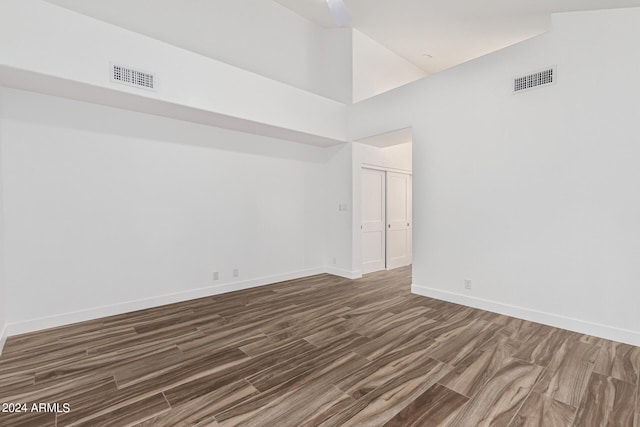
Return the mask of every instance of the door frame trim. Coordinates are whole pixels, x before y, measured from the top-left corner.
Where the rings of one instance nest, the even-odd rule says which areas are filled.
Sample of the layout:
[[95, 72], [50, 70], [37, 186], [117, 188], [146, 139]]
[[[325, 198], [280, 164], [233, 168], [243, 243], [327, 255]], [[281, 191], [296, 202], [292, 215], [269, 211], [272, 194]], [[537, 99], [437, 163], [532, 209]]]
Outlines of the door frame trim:
[[360, 169], [361, 190], [360, 217], [360, 241], [362, 242], [364, 232], [363, 227], [364, 223], [362, 219], [363, 212], [362, 199], [364, 193], [362, 190], [363, 186], [362, 183], [365, 170], [373, 171], [373, 174], [378, 175], [382, 177], [382, 187], [381, 185], [382, 196], [381, 200], [382, 204], [381, 208], [382, 212], [382, 230], [381, 230], [383, 242], [382, 243], [382, 268], [364, 273], [365, 269], [365, 265], [364, 260], [361, 260], [360, 270], [365, 274], [381, 271], [387, 271], [387, 220], [386, 216], [387, 200], [387, 171], [379, 168], [370, 168], [363, 165]]
[[410, 175], [412, 175], [412, 172], [407, 170], [391, 168], [368, 164], [366, 163], [361, 163], [361, 168], [364, 168], [378, 170], [388, 172], [392, 172]]

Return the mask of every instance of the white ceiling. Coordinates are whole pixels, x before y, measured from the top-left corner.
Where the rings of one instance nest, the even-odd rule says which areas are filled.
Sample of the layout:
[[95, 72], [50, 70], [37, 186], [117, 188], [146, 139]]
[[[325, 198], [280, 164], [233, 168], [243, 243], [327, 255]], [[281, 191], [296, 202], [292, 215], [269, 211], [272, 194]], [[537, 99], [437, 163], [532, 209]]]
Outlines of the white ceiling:
[[413, 136], [412, 127], [401, 129], [360, 139], [360, 140], [355, 141], [360, 143], [383, 148], [412, 142]]
[[[545, 32], [549, 29], [550, 13], [559, 12], [629, 7], [640, 7], [640, 0], [425, 0], [344, 0], [353, 17], [352, 27], [362, 32], [416, 65], [429, 74], [437, 72]], [[333, 24], [325, 0], [273, 0], [322, 26], [331, 28]]]
[[[351, 26], [418, 66], [429, 75], [542, 33], [549, 29], [551, 13], [558, 12], [628, 7], [640, 7], [640, 0], [374, 0], [344, 0], [353, 17]], [[213, 51], [211, 40], [223, 40], [226, 32], [229, 49], [235, 46], [231, 41], [251, 45], [251, 40], [240, 31], [235, 31], [234, 25], [242, 28], [254, 28], [260, 33], [268, 25], [284, 27], [283, 17], [268, 13], [273, 1], [323, 27], [333, 27], [326, 0], [255, 0], [245, 3], [228, 0], [48, 0], [48, 1], [174, 44], [239, 66], [244, 65], [226, 59], [224, 50]], [[245, 55], [260, 55], [256, 49], [248, 49]], [[236, 19], [244, 20], [240, 27]], [[278, 42], [286, 46], [287, 39]]]

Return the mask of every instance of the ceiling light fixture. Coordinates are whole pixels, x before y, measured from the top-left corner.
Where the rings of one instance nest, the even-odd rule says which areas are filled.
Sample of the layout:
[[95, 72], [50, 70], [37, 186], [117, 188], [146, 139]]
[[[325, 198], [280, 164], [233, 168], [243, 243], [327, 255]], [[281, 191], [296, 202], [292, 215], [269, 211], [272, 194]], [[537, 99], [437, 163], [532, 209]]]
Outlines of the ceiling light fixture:
[[326, 0], [335, 24], [338, 26], [343, 26], [351, 22], [352, 18], [350, 13], [348, 9], [343, 0]]

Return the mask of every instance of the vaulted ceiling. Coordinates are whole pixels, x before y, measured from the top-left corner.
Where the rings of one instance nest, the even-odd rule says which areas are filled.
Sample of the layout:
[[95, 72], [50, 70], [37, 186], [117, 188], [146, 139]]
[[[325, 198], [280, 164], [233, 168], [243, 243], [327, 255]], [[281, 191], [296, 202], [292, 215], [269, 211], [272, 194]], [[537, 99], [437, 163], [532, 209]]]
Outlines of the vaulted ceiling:
[[[640, 0], [485, 0], [481, 1], [467, 0], [345, 0], [353, 18], [351, 26], [362, 32], [416, 65], [431, 74], [537, 35], [549, 29], [551, 14], [557, 12], [632, 7], [640, 6]], [[274, 0], [279, 3], [324, 27], [332, 27], [333, 23], [325, 0]]]
[[[353, 17], [351, 26], [423, 69], [426, 73], [431, 74], [537, 35], [549, 30], [551, 13], [559, 12], [640, 6], [640, 0], [380, 0], [344, 0]], [[181, 19], [181, 23], [190, 22], [185, 18], [191, 14], [198, 28], [206, 28], [207, 17], [216, 12], [223, 13], [230, 0], [166, 0], [161, 2], [144, 0], [112, 1], [99, 0], [48, 0], [112, 23], [124, 26], [201, 53], [206, 52], [209, 39], [201, 32], [190, 31], [186, 23], [183, 34], [176, 34], [177, 26], [170, 23], [171, 19]], [[265, 3], [274, 1], [320, 26], [330, 28], [334, 26], [325, 0], [264, 0]], [[245, 19], [250, 22], [268, 18], [259, 10], [253, 10], [256, 3], [247, 7]]]

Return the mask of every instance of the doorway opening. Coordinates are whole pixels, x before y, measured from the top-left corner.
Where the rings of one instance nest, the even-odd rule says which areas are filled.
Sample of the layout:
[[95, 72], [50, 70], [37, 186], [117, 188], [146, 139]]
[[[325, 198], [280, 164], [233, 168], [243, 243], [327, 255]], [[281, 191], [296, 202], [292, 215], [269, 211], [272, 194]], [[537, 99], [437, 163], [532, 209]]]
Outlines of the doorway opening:
[[412, 134], [410, 128], [365, 138], [356, 142], [356, 156], [359, 175], [360, 213], [360, 233], [359, 240], [362, 274], [412, 265], [412, 231], [413, 227], [412, 202]]

